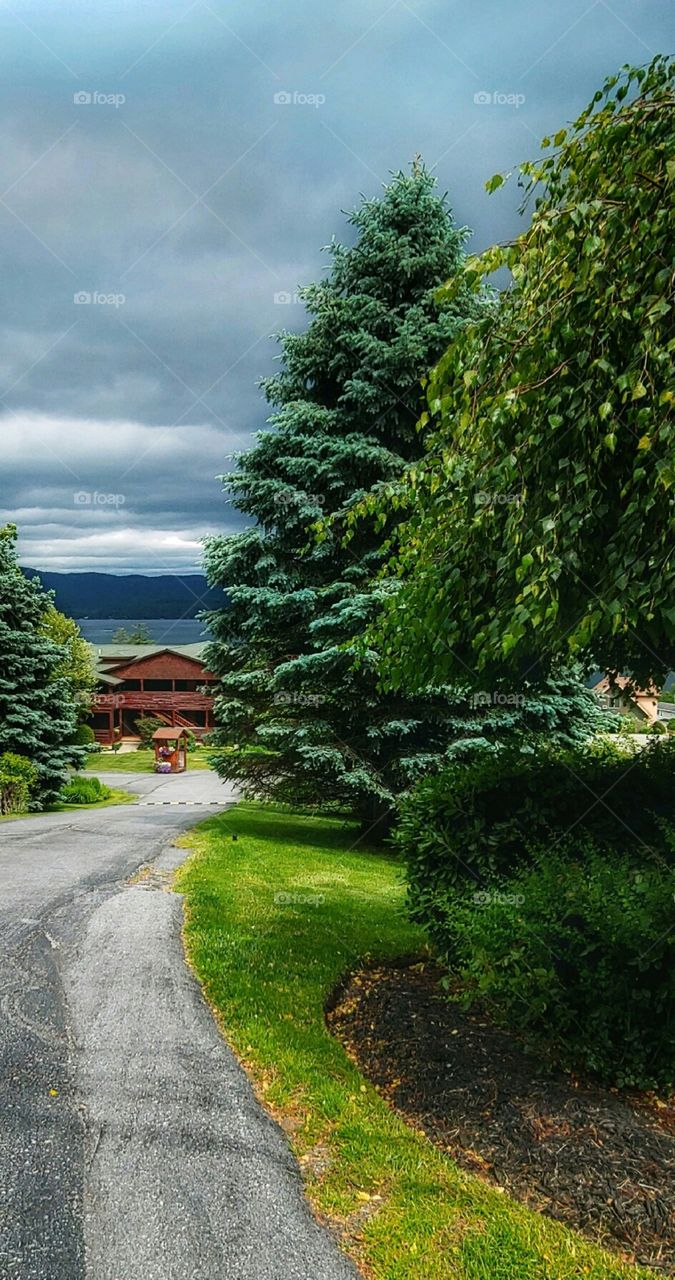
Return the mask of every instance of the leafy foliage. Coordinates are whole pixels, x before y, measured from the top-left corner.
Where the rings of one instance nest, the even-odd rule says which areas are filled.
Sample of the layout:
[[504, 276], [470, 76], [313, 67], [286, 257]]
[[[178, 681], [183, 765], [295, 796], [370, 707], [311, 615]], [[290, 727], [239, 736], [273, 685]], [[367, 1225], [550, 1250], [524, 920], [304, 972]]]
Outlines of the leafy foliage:
[[66, 671], [69, 655], [67, 647], [56, 643], [44, 630], [51, 603], [38, 578], [26, 579], [16, 562], [16, 528], [10, 525], [0, 531], [0, 753], [12, 753], [25, 758], [34, 766], [37, 776], [30, 798], [31, 807], [38, 808], [56, 800], [69, 767], [80, 767], [87, 751], [75, 742], [81, 704], [76, 698], [72, 683]]
[[13, 752], [4, 752], [0, 757], [0, 815], [23, 813], [28, 807], [31, 795], [37, 781], [37, 771], [28, 759]]
[[553, 137], [551, 155], [521, 167], [521, 178], [535, 206], [530, 228], [513, 243], [469, 260], [464, 278], [450, 281], [443, 295], [449, 300], [470, 280], [479, 289], [488, 274], [507, 266], [514, 281], [496, 309], [460, 331], [433, 371], [428, 388], [428, 456], [399, 484], [363, 505], [385, 522], [406, 512], [409, 519], [394, 529], [384, 619], [374, 627], [371, 642], [382, 646], [382, 681], [392, 689], [463, 677], [467, 669], [500, 678], [545, 670], [570, 657], [659, 684], [675, 659], [673, 572], [673, 295], [672, 268], [675, 118], [672, 62], [657, 56], [650, 66], [611, 77], [569, 131], [562, 129]]
[[[73, 696], [80, 704], [80, 714], [83, 718], [89, 713], [97, 683], [96, 669], [92, 650], [84, 638], [76, 621], [56, 609], [51, 603], [47, 609], [43, 625], [44, 633], [66, 652], [58, 671], [69, 683]], [[80, 736], [79, 741], [88, 741]]]

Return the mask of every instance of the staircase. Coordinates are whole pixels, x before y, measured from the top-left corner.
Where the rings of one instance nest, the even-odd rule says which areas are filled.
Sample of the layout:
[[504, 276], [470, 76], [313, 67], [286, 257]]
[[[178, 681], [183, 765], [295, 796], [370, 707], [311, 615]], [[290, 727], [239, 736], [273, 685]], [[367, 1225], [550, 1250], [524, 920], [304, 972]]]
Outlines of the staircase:
[[179, 712], [175, 712], [172, 719], [172, 717], [160, 711], [153, 711], [152, 713], [157, 719], [161, 719], [167, 727], [185, 728], [191, 732], [197, 737], [204, 735], [207, 731], [204, 726], [196, 725]]

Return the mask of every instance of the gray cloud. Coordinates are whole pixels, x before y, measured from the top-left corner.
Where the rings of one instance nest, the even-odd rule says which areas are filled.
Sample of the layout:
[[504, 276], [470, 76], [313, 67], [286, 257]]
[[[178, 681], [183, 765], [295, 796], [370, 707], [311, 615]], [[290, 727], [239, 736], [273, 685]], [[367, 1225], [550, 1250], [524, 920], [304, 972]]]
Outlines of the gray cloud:
[[[0, 90], [4, 145], [0, 162], [0, 244], [4, 267], [0, 284], [0, 508], [20, 520], [24, 561], [52, 568], [156, 569], [157, 547], [174, 569], [194, 564], [202, 534], [237, 522], [213, 478], [268, 416], [256, 382], [272, 369], [276, 348], [268, 336], [280, 327], [301, 328], [302, 308], [276, 304], [273, 296], [318, 276], [326, 266], [319, 247], [346, 232], [342, 214], [419, 151], [436, 170], [459, 221], [474, 227], [474, 249], [518, 231], [516, 184], [488, 198], [483, 185], [491, 174], [537, 152], [540, 136], [576, 115], [608, 72], [669, 47], [672, 23], [660, 0], [567, 0], [543, 6], [531, 0], [447, 4], [446, 0], [348, 0], [323, 15], [307, 0], [290, 0], [274, 9], [259, 3], [98, 0], [75, 0], [60, 9], [46, 0], [17, 0], [0, 18], [5, 65]], [[85, 492], [125, 493], [122, 506], [72, 509], [76, 487]]]

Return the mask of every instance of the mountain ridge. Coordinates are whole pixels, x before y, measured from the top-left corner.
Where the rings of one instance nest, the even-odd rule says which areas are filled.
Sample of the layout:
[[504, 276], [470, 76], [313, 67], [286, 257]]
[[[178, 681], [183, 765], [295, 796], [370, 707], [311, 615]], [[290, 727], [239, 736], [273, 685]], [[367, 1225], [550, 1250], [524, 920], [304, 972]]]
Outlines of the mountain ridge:
[[39, 577], [45, 588], [55, 593], [56, 608], [72, 617], [98, 619], [111, 617], [126, 620], [162, 618], [195, 618], [203, 611], [223, 606], [224, 594], [221, 589], [209, 588], [205, 576], [198, 574], [178, 574], [150, 576], [139, 574], [117, 575], [94, 571], [66, 573], [46, 571], [24, 566], [22, 571], [29, 577]]

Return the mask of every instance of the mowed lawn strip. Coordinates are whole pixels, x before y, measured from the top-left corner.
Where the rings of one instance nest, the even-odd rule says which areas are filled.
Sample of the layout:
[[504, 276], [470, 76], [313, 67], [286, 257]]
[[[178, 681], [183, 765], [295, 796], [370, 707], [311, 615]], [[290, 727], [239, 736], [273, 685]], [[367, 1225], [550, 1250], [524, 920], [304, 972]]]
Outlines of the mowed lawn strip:
[[[124, 772], [153, 772], [155, 761], [154, 752], [150, 750], [135, 750], [126, 752], [118, 752], [106, 751], [90, 753], [85, 766], [85, 770], [91, 772], [117, 771]], [[188, 753], [188, 760], [187, 767], [188, 771], [196, 769], [202, 770], [210, 768], [210, 753], [206, 748]]]
[[323, 1006], [341, 977], [363, 960], [422, 953], [424, 937], [404, 916], [404, 884], [399, 866], [390, 856], [354, 848], [356, 829], [337, 820], [306, 817], [257, 805], [243, 804], [194, 828], [181, 842], [195, 851], [177, 877], [176, 888], [186, 896], [185, 938], [188, 955], [228, 1040], [253, 1079], [260, 1098], [285, 1127], [302, 1167], [309, 1198], [318, 1214], [330, 1218], [366, 1276], [379, 1280], [538, 1280], [625, 1280], [653, 1274], [616, 1259], [559, 1225], [524, 1208], [457, 1167], [424, 1137], [399, 1119], [360, 1074], [325, 1026]]
[[138, 798], [135, 794], [121, 789], [111, 788], [111, 794], [106, 799], [87, 804], [77, 804], [58, 802], [39, 812], [25, 812], [17, 814], [0, 815], [0, 822], [12, 821], [24, 818], [32, 818], [44, 816], [60, 812], [74, 812], [114, 806], [123, 804], [136, 803]]

